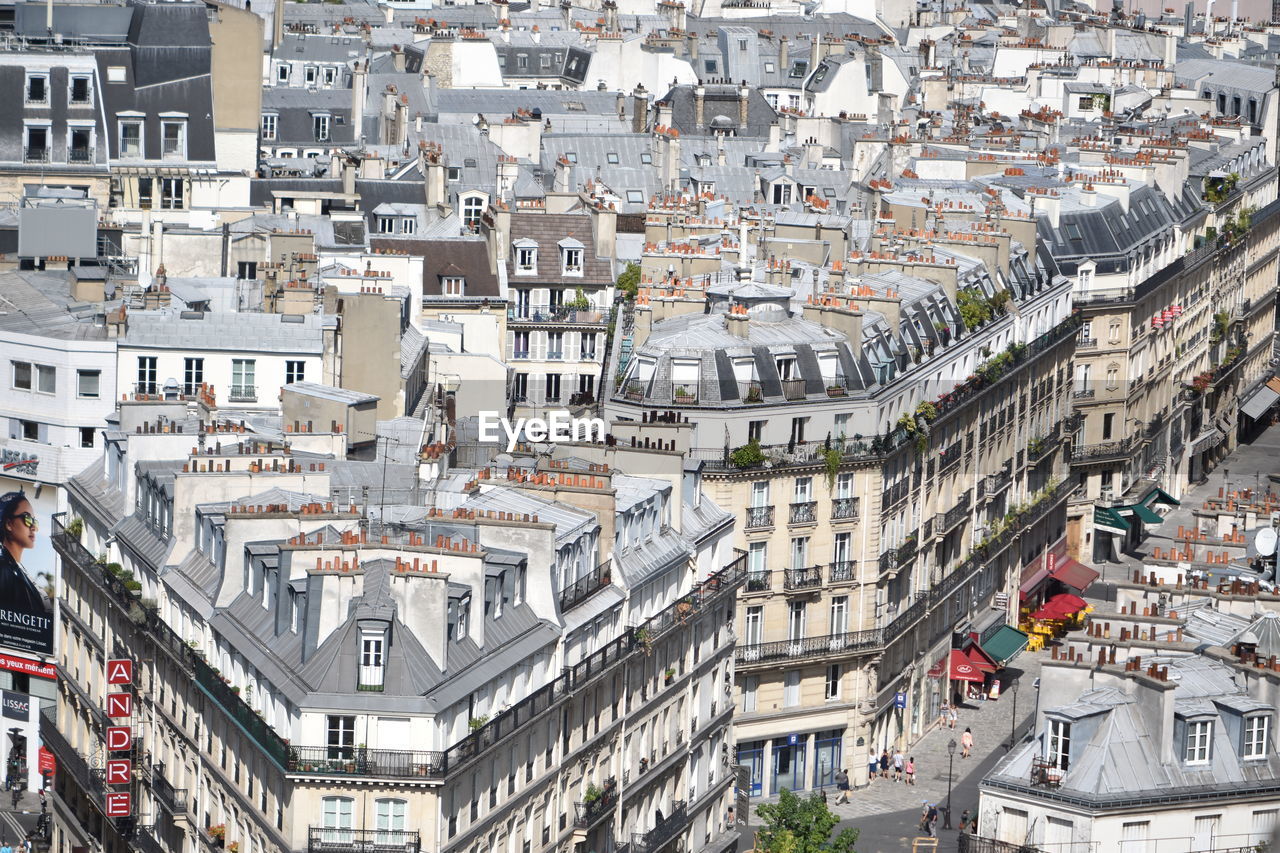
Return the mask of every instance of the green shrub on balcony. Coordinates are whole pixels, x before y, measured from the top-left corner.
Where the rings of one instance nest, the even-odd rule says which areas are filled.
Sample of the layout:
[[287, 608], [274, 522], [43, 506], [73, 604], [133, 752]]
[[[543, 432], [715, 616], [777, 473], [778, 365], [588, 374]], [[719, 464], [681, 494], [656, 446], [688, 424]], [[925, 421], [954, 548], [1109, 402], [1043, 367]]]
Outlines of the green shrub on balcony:
[[752, 439], [748, 443], [737, 448], [730, 452], [729, 461], [733, 466], [743, 468], [763, 464], [766, 458], [758, 440]]

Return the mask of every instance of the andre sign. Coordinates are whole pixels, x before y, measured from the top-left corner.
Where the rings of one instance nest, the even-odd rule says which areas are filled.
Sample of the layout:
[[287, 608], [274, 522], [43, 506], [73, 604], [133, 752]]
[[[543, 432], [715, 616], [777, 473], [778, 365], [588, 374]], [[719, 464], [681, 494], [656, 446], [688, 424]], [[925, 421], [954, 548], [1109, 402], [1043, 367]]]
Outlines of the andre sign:
[[[133, 743], [131, 727], [127, 725], [119, 725], [106, 728], [106, 746], [110, 756], [106, 763], [104, 782], [109, 786], [118, 785], [129, 786], [132, 780], [132, 760], [130, 755]], [[127, 788], [123, 791], [107, 791], [105, 798], [107, 817], [129, 817], [132, 813], [132, 794]], [[106, 664], [106, 682], [115, 686], [126, 686], [132, 683], [133, 661], [126, 659], [109, 659]], [[106, 713], [114, 721], [132, 716], [132, 694], [128, 692], [108, 693]], [[116, 753], [126, 753], [122, 757]]]

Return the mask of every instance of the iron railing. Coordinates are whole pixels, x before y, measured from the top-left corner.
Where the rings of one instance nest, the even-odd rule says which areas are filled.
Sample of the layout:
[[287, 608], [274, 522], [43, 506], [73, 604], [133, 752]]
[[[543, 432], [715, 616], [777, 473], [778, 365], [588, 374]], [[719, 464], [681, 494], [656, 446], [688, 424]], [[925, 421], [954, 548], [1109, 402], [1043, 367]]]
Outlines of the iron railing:
[[747, 593], [768, 591], [771, 587], [771, 571], [753, 571], [748, 573], [745, 589]]
[[801, 524], [816, 523], [817, 518], [816, 507], [817, 505], [815, 501], [808, 501], [806, 502], [795, 502], [790, 504], [789, 523], [794, 524]]
[[855, 561], [836, 561], [829, 564], [829, 579], [831, 583], [844, 583], [856, 581], [857, 565]]
[[1121, 440], [1104, 442], [1073, 447], [1072, 452], [1072, 462], [1094, 461], [1117, 458], [1128, 455], [1133, 448], [1135, 442], [1133, 436]]
[[575, 803], [574, 828], [582, 830], [588, 830], [600, 822], [603, 818], [612, 813], [617, 801], [617, 788], [615, 780], [611, 779], [606, 782], [603, 790], [598, 798], [590, 801]]
[[68, 150], [68, 162], [72, 164], [91, 164], [95, 162], [94, 150], [90, 148], [76, 148], [74, 147]]
[[866, 631], [850, 632], [791, 640], [775, 641], [737, 646], [734, 653], [738, 666], [761, 664], [875, 650], [883, 646], [884, 632], [878, 628]]
[[29, 163], [50, 163], [50, 149], [47, 147], [28, 147], [23, 148], [23, 161]]
[[858, 515], [858, 497], [833, 498], [832, 505], [831, 516], [832, 520], [847, 520], [856, 519]]
[[810, 589], [820, 587], [822, 583], [821, 571], [820, 567], [808, 567], [804, 568], [784, 570], [784, 590]]
[[230, 385], [229, 400], [233, 402], [256, 402], [257, 398], [256, 386], [242, 385]]
[[163, 808], [172, 815], [176, 816], [184, 814], [188, 811], [189, 798], [187, 789], [176, 788], [168, 781], [163, 772], [163, 765], [154, 765], [151, 772], [151, 785], [152, 793]]
[[340, 829], [311, 826], [308, 832], [308, 853], [418, 853], [420, 849], [420, 835], [418, 831], [398, 830]]
[[747, 507], [745, 511], [746, 515], [745, 523], [745, 527], [750, 528], [771, 527], [774, 523], [774, 506], [762, 506], [760, 507]]
[[630, 842], [618, 845], [615, 853], [651, 853], [658, 850], [687, 826], [687, 805], [685, 801], [676, 801], [673, 805], [672, 814], [666, 817], [646, 833], [633, 833]]
[[290, 746], [287, 770], [292, 773], [404, 779], [421, 778], [442, 778], [445, 770], [442, 752], [371, 749], [360, 747]]
[[611, 583], [611, 561], [607, 560], [595, 568], [591, 573], [577, 580], [560, 594], [560, 605], [562, 613], [567, 611], [580, 604]]

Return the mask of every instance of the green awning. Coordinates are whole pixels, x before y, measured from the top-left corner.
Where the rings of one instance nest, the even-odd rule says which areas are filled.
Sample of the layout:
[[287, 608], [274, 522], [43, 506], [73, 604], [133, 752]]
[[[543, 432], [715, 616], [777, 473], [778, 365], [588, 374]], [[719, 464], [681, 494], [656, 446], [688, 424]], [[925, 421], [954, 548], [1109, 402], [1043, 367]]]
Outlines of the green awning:
[[1145, 524], [1150, 525], [1155, 525], [1163, 522], [1164, 518], [1143, 504], [1135, 504], [1121, 509], [1131, 509], [1134, 515]]
[[1094, 506], [1094, 526], [1115, 533], [1125, 534], [1130, 530], [1131, 526], [1115, 509], [1108, 507], [1102, 507]]
[[1162, 489], [1157, 487], [1145, 496], [1141, 502], [1149, 506], [1153, 503], [1162, 503], [1171, 506], [1180, 506], [1180, 501], [1174, 498]]
[[983, 651], [992, 659], [1002, 666], [1006, 664], [1018, 655], [1028, 644], [1029, 638], [1027, 634], [1020, 630], [1011, 626], [1005, 625], [990, 637], [979, 644]]

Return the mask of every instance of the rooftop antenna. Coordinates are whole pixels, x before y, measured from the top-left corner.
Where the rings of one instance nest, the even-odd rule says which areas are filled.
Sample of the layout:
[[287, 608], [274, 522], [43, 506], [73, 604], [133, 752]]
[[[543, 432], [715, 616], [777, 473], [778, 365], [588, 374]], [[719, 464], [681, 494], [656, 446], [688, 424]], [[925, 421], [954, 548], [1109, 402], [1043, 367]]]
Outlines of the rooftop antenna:
[[53, 0], [46, 0], [46, 26], [48, 35], [52, 38], [53, 32]]

